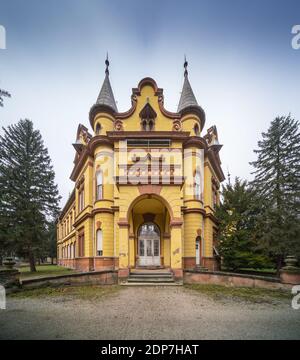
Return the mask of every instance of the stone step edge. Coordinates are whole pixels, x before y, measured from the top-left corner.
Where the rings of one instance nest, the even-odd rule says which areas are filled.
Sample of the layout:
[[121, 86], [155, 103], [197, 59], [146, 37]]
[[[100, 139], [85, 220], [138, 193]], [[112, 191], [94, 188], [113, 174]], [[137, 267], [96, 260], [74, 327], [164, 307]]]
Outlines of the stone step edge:
[[144, 282], [138, 283], [140, 282], [134, 282], [130, 283], [126, 282], [127, 283], [122, 283], [119, 285], [124, 286], [181, 286], [184, 284], [182, 283], [175, 282], [165, 283], [158, 283]]

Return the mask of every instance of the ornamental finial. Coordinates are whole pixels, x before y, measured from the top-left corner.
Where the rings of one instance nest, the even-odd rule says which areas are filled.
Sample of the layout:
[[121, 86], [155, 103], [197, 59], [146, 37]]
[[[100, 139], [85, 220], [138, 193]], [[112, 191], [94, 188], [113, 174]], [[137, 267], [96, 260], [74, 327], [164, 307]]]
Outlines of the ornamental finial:
[[186, 54], [184, 57], [184, 67], [185, 71], [184, 69], [184, 75], [185, 77], [188, 76], [188, 69], [187, 71], [188, 63], [186, 58]]
[[105, 72], [106, 75], [109, 75], [109, 64], [108, 55], [108, 51], [107, 54], [105, 62], [106, 67]]

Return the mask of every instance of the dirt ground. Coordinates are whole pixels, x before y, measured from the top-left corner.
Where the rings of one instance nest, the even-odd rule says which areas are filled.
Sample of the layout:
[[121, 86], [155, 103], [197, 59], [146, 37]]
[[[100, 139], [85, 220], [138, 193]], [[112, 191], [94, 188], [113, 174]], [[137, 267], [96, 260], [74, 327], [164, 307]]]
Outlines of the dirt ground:
[[54, 296], [45, 296], [7, 297], [7, 310], [0, 310], [0, 339], [177, 339], [300, 339], [300, 310], [292, 310], [290, 298], [264, 300], [255, 302], [245, 299], [222, 297], [222, 293], [215, 297], [211, 296], [207, 293], [184, 287], [178, 287], [118, 287], [113, 291], [105, 291], [99, 296], [76, 296], [62, 293]]

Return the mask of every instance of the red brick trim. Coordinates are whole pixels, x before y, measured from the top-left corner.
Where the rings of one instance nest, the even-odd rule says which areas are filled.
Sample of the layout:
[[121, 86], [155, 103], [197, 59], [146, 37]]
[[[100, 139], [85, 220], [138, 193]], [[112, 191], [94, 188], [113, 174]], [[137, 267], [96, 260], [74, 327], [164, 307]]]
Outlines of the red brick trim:
[[141, 195], [148, 194], [153, 194], [160, 195], [160, 194], [162, 187], [163, 186], [157, 185], [138, 185], [138, 189]]
[[196, 266], [196, 257], [183, 257], [183, 268], [186, 269], [194, 269]]
[[128, 227], [129, 229], [130, 225], [126, 218], [120, 218], [118, 222], [119, 227]]
[[170, 221], [170, 225], [171, 229], [173, 227], [178, 227], [180, 228], [182, 226], [183, 222], [181, 218], [175, 218]]

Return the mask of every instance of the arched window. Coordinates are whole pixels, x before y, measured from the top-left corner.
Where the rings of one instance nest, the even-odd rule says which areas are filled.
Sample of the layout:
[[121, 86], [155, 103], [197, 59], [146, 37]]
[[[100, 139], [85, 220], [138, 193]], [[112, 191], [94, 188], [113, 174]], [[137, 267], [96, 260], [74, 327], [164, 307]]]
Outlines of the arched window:
[[154, 126], [154, 121], [153, 123], [152, 119], [150, 119], [148, 124], [149, 130], [150, 131], [152, 131]]
[[103, 174], [101, 170], [99, 170], [96, 174], [96, 200], [99, 200], [103, 198]]
[[155, 126], [155, 119], [157, 116], [156, 112], [154, 110], [151, 106], [149, 102], [146, 103], [146, 104], [139, 114], [141, 119], [141, 127], [142, 131], [153, 131]]
[[142, 129], [143, 131], [147, 131], [147, 122], [148, 121], [144, 120], [142, 122]]
[[195, 174], [194, 183], [194, 191], [195, 197], [197, 200], [201, 200], [201, 175], [198, 169]]
[[97, 246], [97, 256], [103, 256], [103, 237], [102, 230], [100, 229], [98, 229], [96, 234]]
[[96, 135], [99, 135], [101, 130], [101, 126], [100, 123], [97, 123], [95, 131]]
[[197, 124], [195, 124], [194, 128], [194, 132], [196, 136], [199, 136], [200, 134], [199, 125]]

